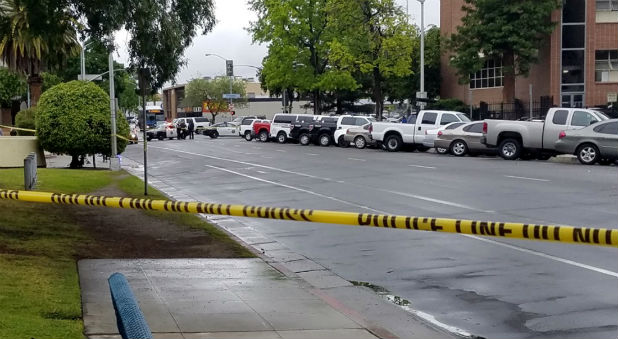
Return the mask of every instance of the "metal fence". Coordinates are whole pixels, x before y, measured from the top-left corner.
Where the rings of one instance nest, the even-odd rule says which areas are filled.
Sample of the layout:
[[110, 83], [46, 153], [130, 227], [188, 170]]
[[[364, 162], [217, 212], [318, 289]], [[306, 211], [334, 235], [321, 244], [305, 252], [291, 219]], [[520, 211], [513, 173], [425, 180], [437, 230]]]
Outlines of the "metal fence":
[[479, 106], [473, 109], [471, 119], [475, 120], [494, 119], [515, 120], [538, 119], [544, 118], [547, 112], [552, 105], [553, 101], [551, 97], [543, 98], [539, 101], [532, 101], [532, 110], [530, 106], [531, 103], [518, 100], [511, 103], [489, 103], [481, 102]]
[[32, 152], [24, 159], [24, 182], [25, 190], [31, 190], [35, 187], [37, 180], [37, 162], [36, 153]]

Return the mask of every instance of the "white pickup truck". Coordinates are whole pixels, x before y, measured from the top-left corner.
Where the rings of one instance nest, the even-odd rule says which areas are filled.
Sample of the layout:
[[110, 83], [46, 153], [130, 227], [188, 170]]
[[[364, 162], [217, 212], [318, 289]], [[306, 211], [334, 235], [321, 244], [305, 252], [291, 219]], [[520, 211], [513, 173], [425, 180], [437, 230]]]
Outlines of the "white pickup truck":
[[383, 144], [386, 150], [392, 152], [397, 152], [405, 145], [414, 145], [418, 151], [426, 151], [428, 148], [422, 145], [425, 137], [425, 131], [454, 122], [467, 122], [471, 120], [464, 114], [459, 112], [431, 110], [423, 110], [418, 113], [418, 118], [414, 115], [410, 116], [407, 123], [373, 122], [371, 136], [376, 141]]
[[561, 131], [579, 129], [609, 118], [599, 111], [579, 108], [550, 108], [546, 116], [545, 120], [521, 121], [497, 120], [485, 120], [483, 127], [483, 136], [480, 142], [489, 147], [497, 147], [499, 155], [506, 160], [525, 159], [535, 158], [545, 160], [558, 153], [555, 149], [555, 144], [559, 137]]

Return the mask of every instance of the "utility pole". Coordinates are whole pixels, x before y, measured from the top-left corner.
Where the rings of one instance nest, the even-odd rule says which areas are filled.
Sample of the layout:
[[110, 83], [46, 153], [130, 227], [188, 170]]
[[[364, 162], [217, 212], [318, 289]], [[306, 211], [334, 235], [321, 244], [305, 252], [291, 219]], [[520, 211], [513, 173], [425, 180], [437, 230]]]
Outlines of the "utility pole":
[[[421, 52], [420, 56], [421, 60], [420, 61], [421, 65], [420, 88], [421, 93], [425, 93], [425, 79], [424, 70], [425, 66], [424, 61], [424, 42], [425, 38], [424, 21], [424, 4], [425, 0], [417, 0], [420, 2], [421, 6]], [[422, 101], [421, 105], [421, 109], [424, 109], [426, 103]], [[426, 94], [424, 94], [424, 98], [428, 98]]]
[[115, 94], [114, 75], [113, 52], [114, 51], [110, 51], [108, 59], [109, 59], [109, 85], [110, 99], [111, 121], [111, 151], [110, 168], [113, 170], [119, 170], [120, 168], [119, 158], [117, 156], [117, 149], [116, 126], [116, 113]]
[[80, 60], [81, 76], [81, 80], [84, 81], [85, 81], [85, 50], [86, 46], [87, 45], [83, 44], [80, 53]]
[[529, 110], [530, 120], [534, 119], [533, 118], [533, 85], [531, 84], [529, 84]]
[[144, 195], [147, 196], [148, 194], [148, 183], [147, 160], [147, 126], [146, 121], [147, 117], [146, 112], [146, 103], [145, 99], [147, 87], [148, 69], [143, 67], [138, 70], [138, 83], [142, 100], [142, 114], [143, 146], [144, 182]]

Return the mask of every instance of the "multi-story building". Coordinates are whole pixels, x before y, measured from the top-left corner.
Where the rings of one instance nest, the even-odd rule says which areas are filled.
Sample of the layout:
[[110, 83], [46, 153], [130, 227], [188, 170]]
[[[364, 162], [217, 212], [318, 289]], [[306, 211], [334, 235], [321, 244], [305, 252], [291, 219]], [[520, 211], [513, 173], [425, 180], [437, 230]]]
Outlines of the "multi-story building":
[[[515, 97], [525, 102], [530, 101], [529, 90], [532, 84], [533, 101], [538, 101], [543, 97], [548, 98], [554, 105], [566, 107], [593, 107], [615, 102], [618, 91], [618, 0], [563, 0], [563, 7], [552, 14], [551, 20], [557, 24], [552, 34], [540, 43], [539, 60], [532, 68], [528, 77], [517, 76], [515, 87]], [[477, 106], [480, 102], [497, 103], [502, 101], [502, 88], [503, 82], [502, 65], [500, 60], [487, 60], [483, 69], [475, 74], [470, 74], [470, 84], [463, 85], [458, 84], [456, 72], [448, 63], [449, 53], [442, 55], [442, 75], [441, 98], [457, 98]], [[441, 0], [441, 17], [440, 28], [443, 36], [448, 36], [456, 31], [464, 14], [461, 8], [464, 4], [464, 0]]]

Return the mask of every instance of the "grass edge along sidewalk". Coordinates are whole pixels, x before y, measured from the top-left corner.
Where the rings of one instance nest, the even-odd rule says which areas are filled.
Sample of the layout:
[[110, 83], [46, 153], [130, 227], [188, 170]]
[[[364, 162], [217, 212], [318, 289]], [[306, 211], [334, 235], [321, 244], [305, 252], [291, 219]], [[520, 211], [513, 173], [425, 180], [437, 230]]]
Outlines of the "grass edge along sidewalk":
[[224, 204], [193, 201], [176, 201], [156, 199], [143, 199], [101, 195], [67, 194], [47, 192], [38, 192], [0, 189], [0, 199], [63, 205], [79, 205], [136, 210], [175, 212], [182, 214], [196, 214], [194, 213], [241, 217], [321, 223], [340, 225], [361, 226], [463, 234], [467, 235], [505, 238], [603, 246], [618, 247], [618, 230], [606, 228], [582, 227], [563, 225], [550, 225], [509, 222], [498, 222], [458, 219], [363, 213], [327, 210], [299, 209], [278, 207]]
[[[0, 285], [0, 338], [83, 338], [82, 310], [76, 261], [84, 256], [76, 250], [81, 243], [92, 240], [82, 225], [76, 223], [67, 212], [66, 206], [59, 206], [4, 200], [0, 200]], [[91, 192], [114, 185], [129, 196], [142, 198], [143, 181], [125, 172], [96, 170], [38, 169], [38, 189], [59, 191], [65, 194]], [[216, 241], [230, 247], [236, 257], [254, 257], [249, 251], [229, 238], [225, 233], [194, 215], [184, 215], [150, 211], [144, 211], [147, 215], [168, 219], [181, 226], [202, 229]], [[0, 189], [19, 189], [23, 182], [23, 169], [1, 169], [0, 174]], [[150, 197], [167, 198], [152, 188]]]

